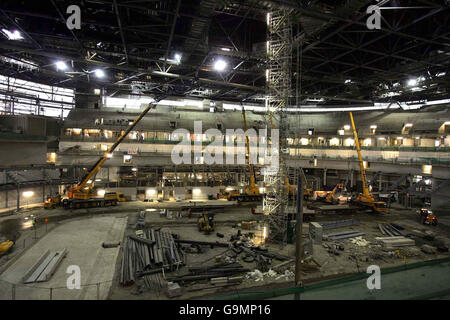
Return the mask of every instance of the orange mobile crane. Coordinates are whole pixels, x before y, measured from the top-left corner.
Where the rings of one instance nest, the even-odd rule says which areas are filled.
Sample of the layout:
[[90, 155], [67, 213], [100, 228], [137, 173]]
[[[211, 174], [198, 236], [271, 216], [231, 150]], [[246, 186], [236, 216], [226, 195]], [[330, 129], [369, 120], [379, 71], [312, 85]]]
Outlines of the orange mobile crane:
[[74, 209], [83, 208], [109, 206], [115, 206], [120, 201], [124, 201], [124, 197], [115, 192], [104, 193], [106, 194], [102, 197], [96, 197], [96, 194], [91, 192], [94, 183], [95, 177], [101, 167], [108, 159], [112, 157], [112, 154], [117, 147], [123, 140], [134, 128], [137, 124], [150, 110], [155, 108], [157, 103], [167, 95], [156, 96], [153, 102], [149, 104], [127, 129], [91, 168], [87, 175], [83, 178], [81, 182], [67, 191], [67, 198], [62, 199], [62, 206], [67, 209], [68, 208]]
[[352, 112], [349, 112], [352, 126], [354, 135], [354, 138], [356, 146], [360, 168], [361, 176], [362, 183], [363, 193], [358, 195], [356, 198], [355, 203], [359, 205], [360, 207], [369, 208], [374, 212], [379, 213], [387, 213], [388, 209], [386, 203], [381, 201], [375, 201], [374, 196], [370, 192], [368, 187], [366, 175], [363, 161], [361, 153], [360, 145]]
[[[262, 201], [262, 194], [260, 194], [259, 189], [256, 184], [256, 176], [255, 172], [254, 167], [250, 160], [250, 151], [249, 138], [250, 137], [246, 136], [246, 149], [248, 156], [246, 161], [249, 171], [249, 184], [245, 188], [243, 194], [236, 190], [227, 191], [224, 193], [225, 199], [230, 200], [237, 200], [238, 202], [251, 201]], [[244, 128], [244, 133], [248, 130], [245, 111], [244, 107], [241, 102]]]

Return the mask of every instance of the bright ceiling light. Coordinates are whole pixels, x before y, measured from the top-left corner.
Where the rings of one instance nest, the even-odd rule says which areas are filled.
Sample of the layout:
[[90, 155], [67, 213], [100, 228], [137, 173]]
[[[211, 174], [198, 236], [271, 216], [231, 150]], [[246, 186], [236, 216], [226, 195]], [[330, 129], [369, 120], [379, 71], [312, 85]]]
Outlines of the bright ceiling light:
[[174, 56], [174, 60], [178, 63], [179, 63], [181, 62], [182, 54], [178, 53], [177, 52]]
[[353, 81], [351, 79], [347, 79], [346, 81], [345, 79], [345, 84], [350, 83]]
[[220, 72], [225, 70], [226, 66], [227, 68], [227, 63], [223, 60], [220, 59], [218, 60], [214, 63], [214, 68], [215, 70]]
[[20, 40], [24, 38], [18, 30], [10, 31], [6, 29], [2, 29], [2, 32], [7, 36], [8, 40]]
[[94, 69], [95, 76], [99, 78], [103, 78], [105, 75], [104, 71], [100, 69], [96, 69], [95, 71]]
[[409, 79], [407, 84], [409, 85], [407, 86], [415, 86], [417, 84], [417, 80], [415, 79]]
[[57, 70], [59, 70], [64, 71], [68, 69], [68, 68], [67, 64], [63, 61], [58, 61], [55, 63]]
[[344, 130], [350, 130], [350, 125], [344, 125]]
[[221, 50], [223, 51], [227, 51], [227, 52], [231, 51], [231, 49], [226, 47], [222, 47]]

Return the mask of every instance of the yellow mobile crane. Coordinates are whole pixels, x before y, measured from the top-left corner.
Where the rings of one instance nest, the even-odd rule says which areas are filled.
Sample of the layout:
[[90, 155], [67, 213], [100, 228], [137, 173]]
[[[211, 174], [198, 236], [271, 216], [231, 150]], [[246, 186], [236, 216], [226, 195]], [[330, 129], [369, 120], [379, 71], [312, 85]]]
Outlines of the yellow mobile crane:
[[[247, 160], [247, 164], [249, 171], [249, 184], [245, 188], [243, 194], [236, 190], [227, 191], [223, 194], [227, 200], [237, 200], [238, 202], [251, 201], [258, 201], [262, 200], [262, 194], [260, 194], [259, 190], [256, 184], [256, 178], [254, 167], [250, 160], [250, 151], [249, 138], [250, 137], [246, 136], [246, 148], [248, 156], [246, 162]], [[244, 128], [244, 133], [248, 130], [244, 106], [243, 106], [241, 102]]]
[[362, 184], [363, 189], [363, 193], [358, 195], [355, 202], [360, 206], [372, 209], [373, 212], [380, 213], [387, 213], [388, 209], [386, 203], [381, 201], [375, 201], [374, 196], [370, 192], [368, 187], [366, 175], [363, 161], [361, 153], [360, 145], [358, 137], [352, 112], [349, 112], [357, 151], [360, 168]]
[[167, 95], [161, 95], [154, 98], [154, 102], [150, 103], [134, 121], [128, 128], [92, 167], [88, 173], [79, 184], [73, 187], [68, 190], [67, 197], [62, 200], [62, 206], [65, 208], [82, 208], [106, 206], [113, 205], [113, 206], [117, 205], [118, 201], [124, 201], [124, 196], [114, 192], [105, 193], [104, 197], [100, 198], [91, 192], [94, 183], [95, 177], [103, 164], [105, 162], [109, 159], [116, 148], [123, 140], [134, 128], [137, 124], [150, 110], [155, 108], [157, 103]]

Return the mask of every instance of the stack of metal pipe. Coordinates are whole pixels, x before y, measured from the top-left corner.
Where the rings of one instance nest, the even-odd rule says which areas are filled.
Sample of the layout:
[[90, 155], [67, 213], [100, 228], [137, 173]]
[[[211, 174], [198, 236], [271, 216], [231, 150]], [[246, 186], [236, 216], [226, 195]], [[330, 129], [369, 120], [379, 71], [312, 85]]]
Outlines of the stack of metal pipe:
[[134, 284], [138, 279], [142, 279], [145, 286], [150, 289], [163, 286], [163, 281], [161, 277], [161, 273], [174, 270], [185, 264], [185, 256], [182, 250], [174, 240], [169, 230], [143, 229], [138, 236], [133, 235], [127, 236], [123, 246], [123, 256], [121, 268], [120, 285], [125, 286]]

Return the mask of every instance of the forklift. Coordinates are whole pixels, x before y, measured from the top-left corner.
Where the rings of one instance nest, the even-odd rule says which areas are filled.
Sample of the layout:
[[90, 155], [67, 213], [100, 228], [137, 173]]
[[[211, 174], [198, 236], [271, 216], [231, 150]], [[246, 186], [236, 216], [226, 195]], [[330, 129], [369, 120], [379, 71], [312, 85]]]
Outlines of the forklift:
[[205, 234], [209, 234], [215, 230], [215, 227], [214, 214], [210, 213], [205, 213], [204, 211], [200, 217], [199, 217], [197, 221], [198, 231], [200, 232], [204, 232]]

